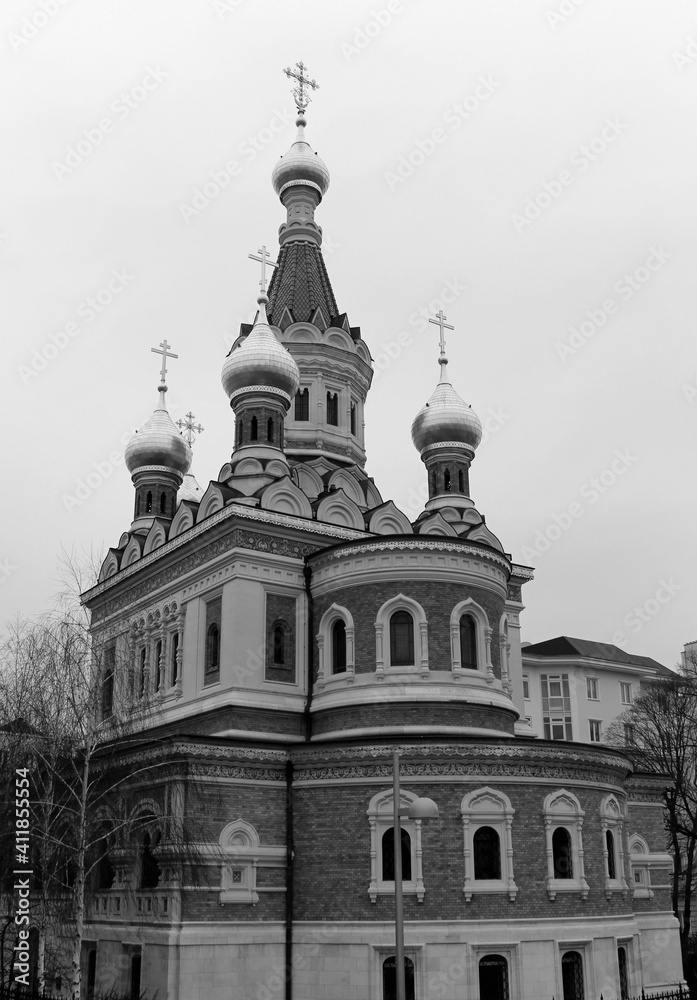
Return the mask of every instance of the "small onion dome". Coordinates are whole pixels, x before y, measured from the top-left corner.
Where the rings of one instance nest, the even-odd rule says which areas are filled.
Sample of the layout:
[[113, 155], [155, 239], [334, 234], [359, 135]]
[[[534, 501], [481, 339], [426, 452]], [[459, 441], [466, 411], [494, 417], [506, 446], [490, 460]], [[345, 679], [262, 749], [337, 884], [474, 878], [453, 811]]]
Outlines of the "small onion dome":
[[451, 443], [463, 445], [474, 451], [480, 443], [482, 436], [482, 426], [477, 414], [462, 400], [449, 381], [441, 381], [424, 407], [419, 411], [412, 424], [411, 433], [414, 446], [422, 453], [429, 445]]
[[193, 474], [188, 473], [184, 476], [184, 480], [177, 493], [177, 502], [184, 500], [193, 501], [199, 503], [203, 495], [203, 491]]
[[140, 430], [136, 432], [126, 446], [124, 458], [128, 470], [132, 473], [144, 466], [163, 466], [174, 470], [183, 476], [187, 473], [192, 461], [192, 453], [190, 447], [169, 415], [164, 405], [164, 393], [161, 392], [160, 404]]
[[279, 341], [268, 324], [265, 309], [268, 299], [265, 294], [259, 297], [260, 311], [259, 317], [252, 330], [243, 342], [228, 355], [223, 365], [221, 379], [224, 390], [230, 398], [241, 389], [255, 386], [268, 387], [279, 390], [290, 399], [296, 394], [300, 381], [300, 374], [297, 364], [289, 352]]
[[280, 197], [286, 188], [297, 185], [305, 185], [315, 188], [322, 198], [329, 187], [330, 179], [328, 168], [319, 156], [312, 149], [305, 139], [304, 134], [305, 120], [302, 115], [297, 118], [298, 132], [297, 137], [288, 152], [279, 159], [272, 172], [272, 183], [276, 194]]

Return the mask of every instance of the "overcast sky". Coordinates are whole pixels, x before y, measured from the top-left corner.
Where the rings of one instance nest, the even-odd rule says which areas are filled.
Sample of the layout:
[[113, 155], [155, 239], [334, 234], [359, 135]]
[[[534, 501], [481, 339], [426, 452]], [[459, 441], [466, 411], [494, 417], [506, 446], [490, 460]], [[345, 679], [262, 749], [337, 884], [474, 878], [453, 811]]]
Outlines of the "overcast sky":
[[254, 311], [258, 272], [246, 255], [264, 243], [276, 252], [278, 227], [286, 216], [269, 183], [272, 166], [294, 139], [294, 107], [283, 68], [302, 59], [320, 85], [308, 112], [307, 138], [329, 166], [332, 184], [316, 215], [324, 230], [327, 264], [339, 307], [361, 331], [378, 367], [366, 408], [367, 467], [382, 493], [415, 518], [424, 503], [425, 470], [410, 440], [410, 423], [438, 380], [438, 334], [424, 319], [442, 306], [455, 329], [446, 342], [453, 383], [489, 429], [471, 469], [472, 498], [513, 559], [535, 567], [535, 581], [524, 589], [523, 639], [535, 642], [561, 634], [609, 642], [674, 666], [683, 643], [695, 638], [695, 428], [697, 421], [696, 295], [697, 11], [689, 0], [384, 0], [335, 2], [272, 0], [4, 0], [2, 5], [3, 201], [0, 213], [0, 263], [3, 279], [4, 529], [0, 546], [0, 616], [40, 612], [52, 604], [61, 547], [77, 552], [116, 545], [132, 518], [133, 487], [119, 454], [156, 405], [159, 359], [149, 351], [166, 337], [180, 358], [170, 363], [168, 403], [175, 421], [191, 409], [206, 429], [195, 445], [194, 472], [204, 488], [230, 458], [234, 420], [220, 383], [220, 367], [238, 328]]

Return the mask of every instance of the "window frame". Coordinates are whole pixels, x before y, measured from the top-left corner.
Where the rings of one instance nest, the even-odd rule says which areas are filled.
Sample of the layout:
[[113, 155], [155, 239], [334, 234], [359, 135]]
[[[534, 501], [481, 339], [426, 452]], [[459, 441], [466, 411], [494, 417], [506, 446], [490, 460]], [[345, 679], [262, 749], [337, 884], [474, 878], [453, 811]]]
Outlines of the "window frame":
[[[592, 719], [588, 719], [589, 729], [589, 742], [594, 743], [602, 743], [602, 720]], [[593, 737], [595, 731], [597, 734], [597, 739]]]
[[[568, 673], [552, 674], [540, 674], [540, 685], [542, 704], [542, 717], [544, 737], [548, 739], [563, 742], [573, 741], [573, 715], [571, 705], [570, 685]], [[557, 696], [550, 693], [551, 682], [560, 681], [561, 694]], [[564, 733], [563, 737], [554, 736], [554, 726], [562, 726]], [[552, 699], [562, 702], [561, 707], [552, 709]], [[545, 700], [548, 704], [545, 711]]]
[[[262, 846], [257, 829], [244, 819], [240, 818], [224, 826], [219, 837], [219, 845], [224, 857], [221, 865], [219, 895], [219, 904], [256, 904], [259, 899], [257, 888], [257, 867], [284, 867], [286, 862], [286, 845]], [[234, 872], [242, 871], [241, 880], [235, 880]]]
[[632, 682], [625, 682], [619, 681], [620, 689], [620, 701], [622, 705], [630, 706], [633, 702]]
[[[543, 816], [545, 832], [547, 859], [547, 872], [546, 887], [549, 899], [553, 901], [558, 892], [578, 892], [582, 899], [587, 899], [589, 887], [585, 877], [582, 832], [584, 812], [577, 797], [571, 792], [563, 788], [549, 793], [543, 802]], [[553, 831], [561, 826], [570, 834], [572, 858], [572, 878], [555, 878], [552, 842]]]
[[[379, 792], [371, 798], [367, 811], [370, 833], [370, 860], [371, 874], [368, 892], [371, 902], [376, 903], [378, 896], [394, 896], [394, 880], [387, 881], [382, 878], [382, 838], [386, 830], [394, 828], [393, 789], [389, 788]], [[406, 815], [410, 807], [419, 796], [400, 788], [400, 827], [409, 834], [411, 841], [411, 866], [412, 878], [402, 883], [403, 894], [416, 896], [417, 902], [422, 903], [426, 892], [423, 879], [421, 820], [412, 820]]]
[[600, 701], [599, 692], [599, 678], [588, 676], [586, 678], [586, 692], [587, 700], [596, 701]]
[[[355, 630], [353, 618], [349, 610], [343, 606], [333, 603], [322, 616], [316, 637], [318, 656], [317, 688], [321, 691], [329, 683], [353, 683], [355, 676]], [[346, 631], [346, 670], [334, 673], [333, 662], [333, 626], [338, 619], [343, 619]]]
[[[429, 675], [428, 642], [428, 623], [424, 609], [418, 602], [401, 593], [386, 601], [378, 610], [375, 621], [376, 655], [376, 676], [378, 680], [384, 679], [386, 673], [420, 673], [423, 679]], [[393, 665], [391, 659], [389, 623], [393, 613], [400, 610], [406, 610], [411, 614], [414, 624], [414, 664]]]
[[[513, 862], [512, 824], [515, 813], [507, 794], [487, 786], [469, 792], [463, 797], [460, 807], [463, 833], [464, 851], [464, 872], [465, 876], [463, 891], [468, 904], [476, 894], [506, 893], [511, 901], [515, 901], [518, 890], [514, 877]], [[474, 835], [479, 828], [490, 827], [495, 830], [499, 838], [501, 878], [497, 879], [475, 879], [474, 860]]]
[[[452, 610], [450, 618], [451, 656], [451, 669], [454, 677], [472, 679], [483, 676], [487, 684], [493, 684], [496, 679], [491, 658], [491, 645], [493, 630], [489, 623], [488, 617], [484, 609], [471, 598], [459, 602]], [[475, 629], [477, 656], [477, 669], [466, 668], [462, 666], [461, 654], [460, 619], [465, 614], [469, 615], [475, 623]]]
[[[203, 620], [202, 637], [202, 665], [201, 688], [210, 688], [220, 684], [221, 678], [222, 644], [222, 624], [223, 620], [222, 591], [206, 595], [201, 602]], [[209, 636], [210, 630], [214, 625], [217, 626], [218, 635], [217, 646], [217, 666], [212, 670], [208, 665], [209, 647]], [[217, 604], [219, 608], [219, 615], [214, 615], [213, 608]], [[211, 619], [209, 623], [209, 608], [211, 608]]]

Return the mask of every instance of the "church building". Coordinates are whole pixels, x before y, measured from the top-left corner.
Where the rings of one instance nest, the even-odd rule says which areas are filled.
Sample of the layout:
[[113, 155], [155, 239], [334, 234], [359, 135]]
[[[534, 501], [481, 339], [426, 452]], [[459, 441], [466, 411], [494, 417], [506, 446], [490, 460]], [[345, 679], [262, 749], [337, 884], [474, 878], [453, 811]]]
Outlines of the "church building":
[[[410, 432], [428, 484], [428, 501], [414, 522], [383, 495], [366, 468], [364, 407], [373, 374], [369, 345], [335, 296], [322, 253], [322, 230], [314, 216], [329, 188], [329, 172], [305, 136], [310, 82], [297, 64], [297, 138], [273, 169], [272, 186], [286, 213], [267, 290], [267, 249], [260, 250], [262, 280], [255, 322], [243, 326], [222, 366], [222, 386], [229, 399], [231, 454], [205, 489], [191, 476], [192, 446], [167, 413], [165, 377], [170, 345], [163, 341], [158, 405], [125, 450], [134, 489], [133, 521], [105, 558], [98, 583], [83, 596], [99, 649], [104, 717], [114, 714], [119, 689], [157, 710], [144, 713], [138, 749], [123, 748], [122, 764], [135, 772], [148, 761], [147, 781], [133, 777], [132, 836], [116, 838], [109, 871], [95, 880], [84, 949], [86, 994], [109, 987], [169, 1000], [384, 1000], [395, 996], [395, 860], [393, 846], [392, 754], [400, 755], [406, 995], [417, 1000], [593, 1000], [666, 990], [682, 980], [678, 925], [670, 909], [670, 858], [666, 853], [658, 777], [635, 773], [624, 755], [603, 745], [541, 738], [526, 719], [521, 643], [522, 594], [533, 570], [514, 563], [471, 497], [470, 472], [482, 435], [481, 421], [459, 393], [445, 353], [446, 316], [436, 316], [442, 344]], [[439, 806], [437, 820], [406, 819], [410, 803], [426, 795]], [[174, 832], [193, 830], [194, 861]], [[406, 440], [407, 428], [393, 428], [395, 447]]]

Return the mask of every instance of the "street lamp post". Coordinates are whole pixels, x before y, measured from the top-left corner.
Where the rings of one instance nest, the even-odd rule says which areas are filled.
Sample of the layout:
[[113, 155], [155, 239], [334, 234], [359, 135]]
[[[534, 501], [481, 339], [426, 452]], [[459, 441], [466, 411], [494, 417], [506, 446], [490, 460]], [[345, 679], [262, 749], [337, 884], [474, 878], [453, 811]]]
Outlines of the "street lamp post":
[[[393, 752], [393, 819], [394, 853], [395, 909], [396, 994], [397, 1000], [406, 1000], [404, 960], [402, 869], [402, 854], [401, 831], [399, 753], [396, 748]], [[415, 800], [409, 808], [407, 816], [411, 819], [439, 818], [438, 806], [430, 798], [422, 797]]]

